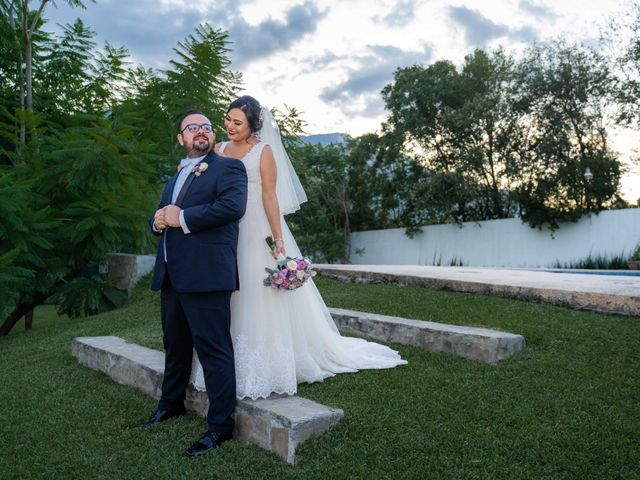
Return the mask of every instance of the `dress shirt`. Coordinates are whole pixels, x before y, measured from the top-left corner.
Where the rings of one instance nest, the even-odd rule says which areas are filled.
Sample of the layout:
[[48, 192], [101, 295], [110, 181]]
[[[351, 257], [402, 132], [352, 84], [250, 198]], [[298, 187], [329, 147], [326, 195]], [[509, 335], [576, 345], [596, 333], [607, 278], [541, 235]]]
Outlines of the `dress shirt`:
[[[180, 191], [190, 173], [192, 172], [194, 166], [204, 159], [206, 155], [194, 158], [186, 158], [181, 160], [180, 167], [181, 169], [177, 178], [172, 195], [172, 204], [175, 204]], [[190, 231], [184, 219], [184, 212], [181, 210], [179, 214], [179, 221], [184, 233], [189, 235]]]

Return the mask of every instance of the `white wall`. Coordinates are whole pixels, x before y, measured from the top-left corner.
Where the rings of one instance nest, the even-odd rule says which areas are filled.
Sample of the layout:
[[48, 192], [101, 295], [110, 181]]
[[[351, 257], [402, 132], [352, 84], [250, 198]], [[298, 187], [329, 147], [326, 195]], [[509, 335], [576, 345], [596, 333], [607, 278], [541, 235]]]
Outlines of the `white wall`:
[[[551, 267], [557, 260], [562, 263], [577, 262], [588, 257], [605, 256], [611, 257], [622, 254], [628, 257], [640, 241], [640, 208], [604, 211], [599, 214], [584, 217], [577, 223], [564, 224], [552, 234], [547, 230], [533, 229], [519, 219], [507, 219], [465, 223], [460, 226], [454, 224], [425, 226], [412, 240], [405, 235], [405, 229], [395, 229], [355, 232], [351, 236], [351, 264], [378, 264], [449, 265], [454, 258], [462, 261], [467, 266], [530, 267]], [[363, 248], [365, 252], [359, 255], [356, 251]]]

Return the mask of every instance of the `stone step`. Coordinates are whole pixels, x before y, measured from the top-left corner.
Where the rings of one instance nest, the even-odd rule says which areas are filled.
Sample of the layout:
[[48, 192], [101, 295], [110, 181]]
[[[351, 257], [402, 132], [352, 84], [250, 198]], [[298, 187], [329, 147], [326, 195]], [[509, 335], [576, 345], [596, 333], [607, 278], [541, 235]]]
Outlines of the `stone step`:
[[[337, 423], [344, 415], [343, 410], [331, 408], [298, 396], [272, 397], [266, 399], [238, 401], [235, 413], [236, 426], [233, 438], [253, 443], [280, 456], [289, 463], [295, 463], [295, 452], [298, 445], [314, 435], [324, 432]], [[79, 363], [95, 370], [103, 372], [121, 384], [135, 387], [157, 399], [160, 398], [164, 367], [164, 353], [135, 344], [127, 342], [121, 338], [113, 336], [101, 337], [76, 337], [72, 343], [72, 353]], [[190, 385], [185, 403], [187, 408], [204, 416], [208, 408], [207, 392], [195, 391]]]
[[349, 333], [387, 342], [416, 346], [432, 352], [444, 352], [471, 359], [493, 364], [510, 357], [524, 347], [524, 337], [520, 335], [482, 328], [451, 325], [440, 323], [360, 312], [335, 308], [329, 308], [330, 312], [339, 330], [344, 333]]

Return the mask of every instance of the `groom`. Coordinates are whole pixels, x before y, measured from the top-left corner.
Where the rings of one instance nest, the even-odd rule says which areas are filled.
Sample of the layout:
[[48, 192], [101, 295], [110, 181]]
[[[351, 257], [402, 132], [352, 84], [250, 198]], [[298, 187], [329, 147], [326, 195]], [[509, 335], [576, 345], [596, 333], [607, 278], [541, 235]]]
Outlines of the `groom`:
[[194, 345], [202, 365], [209, 402], [207, 418], [208, 431], [184, 453], [189, 458], [208, 453], [232, 436], [234, 422], [231, 416], [236, 406], [236, 385], [233, 350], [230, 333], [230, 294], [239, 288], [236, 255], [239, 219], [244, 215], [247, 197], [247, 175], [242, 162], [217, 155], [213, 150], [215, 135], [209, 120], [198, 111], [192, 110], [186, 113], [179, 123], [178, 141], [184, 148], [187, 157], [180, 162], [179, 171], [165, 186], [158, 209], [151, 219], [152, 230], [160, 237], [151, 289], [161, 291], [161, 315], [166, 356], [161, 398], [156, 411], [142, 427], [146, 429], [185, 413], [184, 401], [192, 364], [192, 353]]

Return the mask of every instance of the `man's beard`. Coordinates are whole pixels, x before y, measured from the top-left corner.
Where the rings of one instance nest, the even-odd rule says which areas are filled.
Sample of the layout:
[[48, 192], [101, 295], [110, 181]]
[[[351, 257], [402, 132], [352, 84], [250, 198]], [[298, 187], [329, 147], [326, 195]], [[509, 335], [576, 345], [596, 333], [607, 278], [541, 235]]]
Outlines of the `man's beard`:
[[189, 144], [185, 143], [185, 151], [188, 157], [192, 158], [201, 156], [207, 154], [211, 149], [211, 145], [209, 141], [206, 137], [198, 137]]

